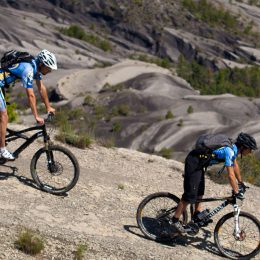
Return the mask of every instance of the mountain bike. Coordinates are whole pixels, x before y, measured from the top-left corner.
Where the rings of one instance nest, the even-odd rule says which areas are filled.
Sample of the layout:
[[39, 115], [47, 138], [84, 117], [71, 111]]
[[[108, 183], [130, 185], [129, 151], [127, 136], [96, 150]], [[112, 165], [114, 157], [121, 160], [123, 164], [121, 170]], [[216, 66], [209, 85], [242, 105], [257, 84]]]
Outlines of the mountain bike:
[[[80, 172], [78, 161], [71, 151], [61, 146], [52, 144], [51, 140], [46, 127], [46, 123], [52, 121], [54, 115], [49, 113], [48, 117], [43, 125], [38, 125], [24, 129], [18, 132], [7, 127], [6, 144], [19, 139], [25, 140], [13, 153], [16, 160], [19, 156], [19, 154], [31, 144], [39, 138], [43, 138], [44, 146], [37, 151], [32, 157], [30, 165], [31, 176], [36, 184], [40, 189], [53, 194], [64, 194], [73, 188], [76, 184], [78, 180]], [[0, 157], [0, 165], [4, 165], [8, 162], [4, 159]], [[37, 132], [28, 137], [25, 133], [28, 133], [36, 131]], [[17, 167], [11, 167], [16, 171], [17, 171]]]
[[[187, 210], [183, 212], [180, 220], [188, 227], [187, 234], [193, 236], [198, 234], [200, 227], [206, 226], [211, 218], [223, 209], [228, 205], [233, 205], [233, 211], [223, 216], [217, 223], [214, 230], [214, 239], [218, 249], [225, 256], [232, 259], [249, 259], [257, 255], [260, 249], [260, 223], [256, 217], [246, 212], [241, 211], [237, 203], [237, 198], [233, 195], [228, 197], [212, 198], [206, 198], [197, 200], [196, 203], [200, 202], [223, 201], [223, 203], [212, 210], [206, 210], [203, 217], [194, 221], [192, 218], [195, 209], [194, 204], [190, 204], [190, 212], [191, 220], [188, 224], [188, 214]], [[171, 240], [181, 234], [176, 234], [176, 230], [173, 226], [171, 221], [180, 199], [176, 196], [167, 192], [158, 192], [148, 196], [142, 200], [138, 207], [136, 217], [138, 225], [142, 232], [147, 238], [160, 242], [166, 242]]]

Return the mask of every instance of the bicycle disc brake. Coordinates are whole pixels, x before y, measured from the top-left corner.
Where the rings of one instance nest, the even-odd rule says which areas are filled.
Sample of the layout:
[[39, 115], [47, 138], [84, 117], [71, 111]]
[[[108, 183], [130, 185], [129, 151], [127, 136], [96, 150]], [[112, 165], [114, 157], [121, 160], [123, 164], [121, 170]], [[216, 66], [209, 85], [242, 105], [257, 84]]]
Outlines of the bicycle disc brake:
[[193, 236], [197, 235], [199, 231], [199, 226], [195, 223], [188, 223], [186, 227], [188, 230], [187, 229], [187, 234]]
[[239, 235], [234, 237], [236, 238], [235, 239], [239, 241], [244, 241], [246, 239], [246, 235], [245, 231], [240, 231]]
[[62, 174], [63, 170], [62, 164], [58, 162], [54, 162], [49, 165], [49, 170], [52, 175], [57, 176], [61, 174]]

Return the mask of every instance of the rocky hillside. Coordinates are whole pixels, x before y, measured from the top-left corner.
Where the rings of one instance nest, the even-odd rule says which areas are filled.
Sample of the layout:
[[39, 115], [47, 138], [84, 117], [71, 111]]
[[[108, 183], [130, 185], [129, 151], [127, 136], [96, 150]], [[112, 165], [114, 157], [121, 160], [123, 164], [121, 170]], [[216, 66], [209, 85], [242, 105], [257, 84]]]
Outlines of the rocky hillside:
[[[259, 7], [251, 1], [206, 1], [181, 0], [175, 1], [141, 0], [121, 1], [115, 0], [105, 1], [91, 0], [71, 1], [37, 0], [30, 3], [26, 1], [1, 0], [0, 54], [11, 48], [29, 51], [36, 55], [40, 49], [47, 48], [57, 55], [59, 70], [45, 78], [45, 82], [49, 89], [51, 100], [64, 110], [64, 106], [82, 111], [76, 113], [85, 123], [75, 122], [75, 127], [80, 125], [76, 131], [90, 132], [103, 139], [113, 139], [116, 145], [159, 154], [165, 148], [173, 151], [173, 158], [182, 159], [194, 142], [195, 137], [201, 132], [225, 132], [234, 137], [241, 131], [248, 131], [259, 140], [259, 72], [257, 67], [251, 67], [259, 64]], [[198, 88], [204, 93], [224, 93], [224, 96], [199, 96]], [[26, 99], [21, 88], [17, 87], [13, 89], [22, 101]], [[230, 92], [251, 97], [238, 97], [226, 94]], [[249, 66], [246, 70], [232, 69], [236, 67], [242, 69]]]
[[[31, 145], [14, 164], [19, 170], [14, 176], [10, 169], [1, 166], [0, 170], [1, 202], [1, 222], [0, 227], [1, 233], [0, 238], [1, 244], [0, 259], [7, 260], [15, 259], [19, 260], [38, 259], [75, 259], [75, 252], [80, 245], [87, 245], [87, 250], [83, 259], [175, 259], [192, 257], [192, 259], [222, 259], [214, 243], [213, 232], [215, 224], [223, 214], [230, 211], [232, 207], [228, 207], [214, 218], [214, 222], [211, 226], [202, 229], [196, 238], [185, 236], [177, 239], [172, 243], [165, 245], [145, 239], [136, 225], [135, 215], [138, 204], [148, 194], [160, 191], [168, 191], [180, 196], [182, 192], [182, 181], [183, 165], [176, 161], [121, 148], [108, 149], [94, 145], [89, 149], [84, 150], [68, 147], [79, 160], [81, 172], [78, 184], [64, 197], [51, 195], [40, 191], [33, 185], [29, 170], [29, 165], [32, 155], [41, 147], [42, 143], [38, 142]], [[23, 228], [28, 228], [38, 232], [44, 239], [45, 248], [39, 256], [32, 257], [23, 253], [15, 248], [14, 243], [17, 239], [20, 232]], [[259, 189], [250, 185], [242, 210], [249, 212], [256, 216], [260, 214], [259, 201]], [[206, 193], [210, 196], [221, 196], [230, 194], [230, 185], [215, 184], [207, 177]], [[211, 203], [206, 206], [212, 208], [219, 203]], [[11, 125], [12, 128], [20, 129], [24, 126]], [[10, 143], [9, 150], [15, 149]]]

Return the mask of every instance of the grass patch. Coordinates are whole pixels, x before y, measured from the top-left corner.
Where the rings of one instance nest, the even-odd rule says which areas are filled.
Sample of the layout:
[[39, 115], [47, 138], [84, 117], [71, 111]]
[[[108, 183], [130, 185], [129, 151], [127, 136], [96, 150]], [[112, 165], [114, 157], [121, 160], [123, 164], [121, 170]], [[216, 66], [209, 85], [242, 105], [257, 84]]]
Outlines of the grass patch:
[[88, 95], [84, 98], [84, 100], [83, 105], [90, 106], [94, 106], [95, 104], [95, 100], [92, 96]]
[[92, 144], [92, 137], [89, 135], [85, 133], [86, 134], [76, 134], [72, 132], [62, 132], [55, 136], [57, 140], [62, 142], [73, 146], [79, 148], [84, 149], [88, 147]]
[[137, 60], [149, 63], [152, 63], [157, 65], [161, 67], [169, 69], [173, 67], [173, 66], [169, 59], [166, 58], [152, 57], [145, 54], [133, 54], [129, 56], [130, 59]]
[[128, 116], [130, 112], [130, 107], [126, 104], [120, 104], [120, 105], [113, 107], [111, 114], [113, 116]]
[[115, 133], [118, 133], [122, 128], [121, 123], [119, 122], [114, 122], [112, 126], [112, 127], [111, 131]]
[[172, 149], [170, 148], [163, 148], [159, 151], [159, 155], [167, 159], [170, 159], [172, 156]]
[[188, 61], [181, 55], [178, 61], [177, 68], [177, 75], [183, 78], [191, 84], [191, 86], [200, 91], [202, 95], [216, 95], [220, 94], [229, 93], [239, 96], [260, 97], [260, 68], [256, 66], [246, 67], [247, 68], [222, 69], [216, 72], [211, 71], [210, 69], [203, 66], [194, 60], [190, 62]]
[[[9, 121], [9, 122], [13, 122], [17, 121], [18, 117], [18, 114], [16, 110], [17, 106], [18, 105], [14, 102], [11, 102], [10, 105], [7, 105], [7, 110]], [[6, 102], [10, 102], [10, 93], [6, 92], [5, 97]]]
[[93, 34], [85, 32], [85, 30], [81, 27], [78, 25], [70, 25], [69, 27], [65, 28], [59, 28], [59, 31], [64, 34], [68, 36], [82, 40], [87, 42], [101, 49], [106, 52], [108, 52], [112, 50], [112, 46], [110, 45], [109, 41], [101, 39], [101, 38]]
[[121, 183], [122, 184], [118, 184], [117, 187], [119, 190], [124, 190], [125, 189], [125, 185]]
[[23, 229], [18, 236], [17, 240], [15, 242], [15, 247], [25, 253], [31, 255], [36, 255], [40, 253], [44, 248], [44, 242], [41, 236], [34, 231], [33, 231], [29, 229]]
[[248, 182], [257, 186], [260, 186], [260, 177], [259, 173], [260, 169], [260, 160], [256, 158], [254, 154], [246, 156], [239, 160], [239, 164], [243, 181], [244, 181]]
[[119, 92], [126, 88], [126, 86], [122, 83], [121, 83], [114, 85], [110, 85], [109, 83], [105, 83], [105, 84], [102, 88], [100, 92], [100, 93], [110, 91], [115, 92]]
[[192, 106], [190, 105], [187, 110], [187, 113], [190, 114], [194, 112], [194, 110]]
[[111, 138], [99, 138], [97, 142], [98, 142], [98, 144], [102, 146], [107, 148], [111, 148], [115, 147], [115, 140], [112, 136]]
[[60, 141], [67, 144], [74, 146], [78, 148], [84, 149], [90, 146], [92, 142], [92, 135], [87, 131], [83, 129], [82, 128], [80, 124], [82, 117], [84, 120], [84, 115], [82, 110], [78, 109], [76, 109], [69, 111], [65, 109], [63, 110], [57, 111], [56, 115], [53, 122], [59, 129], [59, 133], [55, 136], [56, 140]]
[[[254, 154], [250, 155], [248, 155], [243, 157], [242, 159], [238, 158], [238, 162], [241, 172], [242, 180], [251, 184], [255, 185], [259, 187], [260, 185], [260, 178], [259, 174], [260, 168], [260, 160], [256, 158]], [[209, 171], [207, 173], [212, 181], [213, 181], [219, 184], [228, 184], [229, 182], [228, 175], [226, 170], [220, 175], [217, 174], [218, 170], [223, 166], [219, 165], [217, 166], [210, 167]]]
[[107, 110], [105, 106], [99, 105], [95, 105], [94, 108], [94, 112], [97, 119], [101, 119], [106, 116], [106, 114]]
[[203, 21], [211, 25], [212, 26], [221, 26], [227, 29], [228, 30], [240, 29], [240, 25], [238, 20], [236, 16], [232, 15], [228, 10], [226, 10], [221, 6], [217, 6], [206, 0], [201, 0], [197, 1], [191, 0], [182, 0], [182, 5], [198, 19]]
[[74, 253], [74, 257], [75, 255], [74, 259], [77, 260], [83, 260], [84, 258], [84, 256], [87, 250], [88, 250], [88, 246], [84, 244], [79, 244], [77, 247], [76, 251]]
[[174, 117], [173, 113], [170, 111], [168, 111], [165, 116], [165, 119], [173, 119]]
[[179, 121], [177, 125], [177, 126], [182, 127], [183, 125], [183, 119], [179, 119]]

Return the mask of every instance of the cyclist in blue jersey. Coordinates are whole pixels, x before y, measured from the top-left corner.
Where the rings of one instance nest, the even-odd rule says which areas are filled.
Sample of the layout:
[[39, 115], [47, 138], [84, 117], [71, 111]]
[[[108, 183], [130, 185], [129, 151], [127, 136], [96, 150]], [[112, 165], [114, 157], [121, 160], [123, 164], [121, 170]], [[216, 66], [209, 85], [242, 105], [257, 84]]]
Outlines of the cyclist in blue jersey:
[[42, 79], [42, 75], [45, 75], [49, 73], [53, 70], [57, 70], [57, 66], [56, 59], [53, 53], [52, 53], [47, 50], [43, 50], [30, 62], [23, 62], [10, 66], [6, 72], [5, 70], [5, 78], [4, 75], [4, 70], [0, 68], [0, 158], [3, 158], [7, 160], [15, 160], [13, 154], [8, 151], [5, 146], [5, 141], [6, 131], [8, 120], [8, 116], [6, 106], [6, 102], [3, 94], [1, 88], [4, 87], [5, 83], [9, 84], [20, 80], [22, 84], [26, 91], [30, 107], [37, 123], [42, 124], [44, 123], [44, 119], [40, 117], [37, 111], [36, 98], [33, 89], [33, 80], [35, 80], [38, 89], [43, 102], [45, 105], [47, 112], [55, 113], [55, 109], [50, 105], [47, 93], [46, 88], [43, 83]]
[[[238, 154], [242, 156], [250, 154], [252, 151], [257, 149], [257, 145], [255, 139], [247, 133], [240, 133], [232, 147], [226, 146], [215, 150], [208, 156], [204, 156], [200, 151], [194, 150], [189, 153], [185, 160], [184, 187], [184, 192], [172, 219], [172, 223], [178, 232], [185, 233], [188, 227], [183, 226], [179, 219], [187, 207], [189, 203], [194, 203], [203, 197], [205, 188], [205, 168], [218, 163], [223, 162], [227, 170], [229, 181], [235, 195], [239, 199], [243, 200], [245, 185], [243, 184], [237, 159]], [[195, 203], [195, 212], [193, 220], [202, 212], [202, 207], [200, 203]]]

